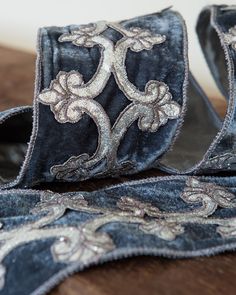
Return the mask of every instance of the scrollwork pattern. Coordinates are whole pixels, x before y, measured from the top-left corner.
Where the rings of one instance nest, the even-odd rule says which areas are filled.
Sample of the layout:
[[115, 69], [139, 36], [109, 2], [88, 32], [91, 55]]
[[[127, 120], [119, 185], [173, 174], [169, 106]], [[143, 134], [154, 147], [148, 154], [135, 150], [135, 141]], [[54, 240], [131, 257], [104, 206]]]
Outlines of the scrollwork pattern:
[[[158, 34], [154, 35], [148, 30], [135, 27], [128, 29], [124, 28], [121, 24], [113, 23], [99, 22], [99, 23], [82, 26], [74, 30], [70, 33], [63, 34], [59, 39], [60, 42], [72, 42], [74, 45], [88, 47], [99, 46], [101, 50], [101, 58], [96, 72], [89, 82], [85, 83], [82, 74], [76, 71], [67, 72], [59, 72], [55, 80], [52, 81], [50, 87], [44, 90], [39, 94], [38, 98], [40, 102], [49, 106], [54, 115], [56, 120], [61, 123], [75, 123], [81, 120], [84, 113], [88, 114], [96, 124], [98, 131], [99, 137], [97, 149], [91, 157], [87, 154], [70, 157], [64, 164], [54, 165], [51, 169], [51, 173], [58, 179], [68, 180], [72, 179], [75, 180], [88, 178], [90, 169], [106, 158], [107, 167], [106, 171], [120, 171], [123, 169], [132, 169], [133, 164], [129, 162], [123, 163], [117, 163], [117, 152], [121, 141], [129, 127], [136, 121], [138, 121], [138, 128], [143, 131], [155, 132], [170, 120], [179, 118], [181, 110], [180, 105], [174, 101], [168, 87], [165, 83], [152, 80], [147, 83], [144, 91], [140, 91], [136, 86], [129, 81], [127, 74], [125, 63], [128, 49], [132, 51], [139, 52], [143, 50], [151, 50], [153, 46], [165, 42], [166, 37]], [[111, 126], [110, 120], [102, 106], [94, 100], [103, 90], [106, 85], [112, 73], [114, 75], [117, 85], [131, 103], [120, 113], [113, 126]], [[102, 34], [107, 28], [111, 28], [121, 33], [123, 37], [115, 44]]]
[[[99, 229], [105, 225], [114, 223], [136, 224], [141, 232], [148, 235], [153, 235], [168, 242], [174, 240], [180, 235], [185, 234], [185, 224], [217, 225], [216, 232], [224, 238], [229, 238], [236, 237], [236, 218], [223, 218], [212, 216], [216, 211], [218, 207], [225, 208], [236, 208], [235, 196], [224, 188], [212, 183], [201, 182], [197, 178], [191, 177], [186, 181], [186, 185], [180, 197], [186, 204], [190, 204], [201, 205], [180, 211], [163, 211], [149, 203], [128, 196], [124, 196], [118, 199], [115, 208], [105, 207], [99, 207], [89, 204], [89, 197], [85, 198], [81, 193], [64, 194], [60, 194], [47, 191], [43, 193], [40, 200], [31, 211], [31, 215], [35, 216], [34, 221], [28, 222], [11, 229], [4, 229], [4, 224], [1, 223], [0, 238], [0, 262], [3, 263], [4, 258], [16, 248], [27, 243], [38, 240], [44, 240], [50, 238], [55, 238], [51, 248], [51, 253], [55, 262], [69, 263], [77, 261], [83, 264], [96, 261], [104, 255], [115, 250], [116, 246], [108, 231], [100, 231]], [[56, 225], [55, 222], [64, 216], [67, 210], [71, 210], [75, 212], [85, 212], [93, 214], [88, 220], [72, 226], [67, 224], [61, 225]], [[0, 266], [0, 278], [1, 288], [4, 288], [4, 279], [7, 271], [2, 263]]]

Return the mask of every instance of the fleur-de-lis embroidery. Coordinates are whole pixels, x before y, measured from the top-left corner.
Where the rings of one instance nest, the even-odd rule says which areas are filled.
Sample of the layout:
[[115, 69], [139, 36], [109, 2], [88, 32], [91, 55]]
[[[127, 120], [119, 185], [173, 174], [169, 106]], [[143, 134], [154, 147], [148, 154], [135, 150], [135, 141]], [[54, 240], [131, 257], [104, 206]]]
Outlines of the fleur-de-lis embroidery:
[[175, 222], [168, 222], [164, 220], [161, 220], [157, 222], [156, 221], [150, 222], [146, 224], [140, 225], [140, 227], [139, 227], [144, 233], [149, 234], [155, 235], [164, 240], [169, 241], [175, 240], [177, 236], [184, 233], [184, 227], [179, 224]]
[[102, 255], [107, 253], [115, 249], [115, 246], [111, 238], [105, 233], [95, 232], [85, 228], [82, 228], [78, 231], [74, 233], [78, 235], [76, 250], [72, 255], [71, 250], [71, 240], [66, 237], [61, 238], [53, 244], [52, 249], [52, 254], [55, 261], [60, 262], [67, 262], [65, 263], [76, 261], [80, 261], [81, 263], [85, 263], [90, 260], [94, 260], [99, 259]]
[[70, 41], [74, 44], [78, 46], [81, 46], [92, 47], [97, 44], [96, 42], [96, 38], [93, 38], [100, 34], [107, 29], [107, 25], [105, 21], [101, 21], [94, 24], [93, 23], [86, 25], [82, 25], [77, 29], [73, 30], [71, 34], [66, 33], [62, 35], [59, 39], [61, 42]]
[[224, 36], [225, 43], [228, 45], [231, 45], [234, 50], [236, 51], [236, 24], [235, 26], [229, 29], [228, 33], [225, 33]]
[[[55, 80], [52, 81], [50, 87], [42, 91], [38, 98], [41, 103], [49, 106], [54, 115], [56, 120], [61, 123], [76, 123], [81, 119], [84, 113], [88, 114], [96, 123], [99, 135], [98, 146], [95, 153], [91, 156], [87, 154], [70, 157], [64, 164], [54, 165], [51, 169], [51, 173], [58, 179], [71, 180], [85, 179], [89, 177], [89, 170], [106, 158], [107, 166], [107, 171], [122, 171], [122, 169], [131, 169], [135, 166], [131, 162], [117, 163], [117, 152], [121, 141], [131, 124], [137, 120], [139, 129], [143, 131], [155, 132], [170, 120], [176, 119], [180, 116], [181, 110], [180, 105], [174, 101], [167, 85], [163, 82], [151, 80], [147, 83], [144, 91], [140, 91], [136, 86], [129, 81], [125, 65], [126, 54], [128, 49], [138, 52], [144, 50], [151, 50], [153, 46], [165, 42], [166, 37], [158, 34], [153, 34], [148, 30], [135, 27], [127, 29], [120, 24], [114, 23], [99, 22], [99, 23], [82, 26], [77, 29], [72, 30], [72, 32], [63, 34], [59, 39], [60, 42], [71, 42], [77, 46], [91, 47], [98, 45], [101, 49], [101, 56], [98, 68], [91, 80], [85, 83], [81, 73], [74, 71], [67, 73], [63, 72], [59, 72]], [[112, 73], [114, 75], [117, 85], [131, 103], [121, 112], [113, 126], [111, 126], [110, 120], [102, 106], [94, 99], [101, 93], [106, 85]], [[115, 44], [102, 34], [108, 27], [113, 29], [121, 33], [123, 37]]]
[[123, 211], [125, 211], [130, 212], [136, 216], [143, 217], [146, 215], [149, 216], [156, 216], [157, 213], [160, 212], [158, 208], [154, 207], [149, 203], [144, 203], [138, 200], [128, 197], [122, 197], [119, 202], [118, 200], [117, 206]]
[[187, 182], [187, 186], [181, 196], [184, 201], [188, 203], [195, 203], [200, 202], [204, 205], [200, 209], [196, 210], [197, 215], [206, 216], [212, 215], [216, 210], [218, 206], [225, 208], [232, 208], [236, 206], [235, 200], [235, 196], [223, 188], [214, 184], [210, 183], [203, 183], [199, 182], [196, 178], [189, 178]]
[[[63, 217], [63, 215], [67, 209], [74, 210], [79, 210], [82, 208], [86, 209], [88, 207], [88, 203], [81, 194], [71, 195], [69, 194], [66, 196], [61, 197], [61, 195], [48, 191], [46, 194], [41, 197], [41, 201], [38, 203], [36, 205], [31, 211], [31, 213], [36, 214], [42, 213], [44, 211], [49, 211], [53, 210], [53, 211], [57, 210], [59, 215]], [[55, 214], [55, 212], [52, 213]]]

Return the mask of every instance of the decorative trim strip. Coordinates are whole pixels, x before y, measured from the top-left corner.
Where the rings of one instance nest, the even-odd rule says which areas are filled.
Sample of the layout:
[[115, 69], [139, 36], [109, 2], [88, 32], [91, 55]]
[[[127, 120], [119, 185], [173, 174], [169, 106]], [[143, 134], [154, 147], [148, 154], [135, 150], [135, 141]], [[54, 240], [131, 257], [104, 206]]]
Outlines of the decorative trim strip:
[[[155, 132], [169, 120], [178, 119], [181, 113], [181, 108], [177, 102], [173, 101], [172, 96], [167, 85], [162, 82], [152, 80], [147, 83], [144, 92], [140, 91], [136, 86], [131, 83], [128, 79], [125, 63], [126, 56], [128, 49], [137, 52], [144, 50], [151, 50], [153, 46], [165, 42], [166, 37], [161, 35], [154, 35], [148, 30], [134, 27], [127, 30], [120, 24], [115, 23], [97, 22], [99, 23], [82, 26], [78, 29], [74, 30], [70, 33], [64, 34], [59, 38], [59, 42], [71, 42], [77, 46], [91, 47], [98, 45], [101, 50], [101, 56], [98, 68], [92, 79], [85, 84], [81, 73], [74, 71], [68, 73], [60, 71], [55, 80], [52, 81], [50, 87], [42, 91], [38, 98], [41, 103], [48, 105], [59, 123], [75, 123], [79, 122], [84, 113], [88, 114], [93, 120], [97, 126], [99, 137], [97, 149], [93, 155], [84, 154], [70, 157], [65, 163], [59, 165], [55, 165], [51, 168], [51, 172], [57, 179], [64, 180], [74, 180], [85, 179], [89, 177], [89, 170], [106, 158], [107, 168], [105, 174], [111, 174], [118, 173], [124, 170], [132, 170], [135, 164], [130, 162], [117, 163], [117, 152], [121, 141], [130, 126], [137, 120], [139, 129], [143, 131]], [[103, 90], [112, 72], [119, 88], [131, 102], [119, 115], [113, 126], [111, 126], [110, 120], [102, 106], [94, 100]], [[101, 34], [109, 27], [121, 33], [123, 37], [114, 45], [109, 39]]]
[[[98, 261], [102, 256], [115, 250], [116, 246], [114, 242], [107, 232], [101, 231], [97, 231], [103, 226], [114, 222], [118, 223], [137, 224], [139, 228], [144, 234], [153, 235], [168, 242], [174, 240], [180, 235], [185, 233], [185, 224], [217, 225], [216, 232], [224, 238], [229, 238], [236, 237], [236, 217], [232, 218], [227, 218], [211, 217], [216, 211], [218, 207], [225, 208], [236, 208], [236, 201], [235, 196], [224, 188], [212, 183], [200, 182], [197, 178], [191, 177], [186, 180], [186, 185], [180, 197], [185, 203], [200, 205], [193, 209], [190, 205], [190, 209], [183, 212], [172, 211], [168, 212], [163, 211], [149, 203], [145, 203], [131, 197], [125, 196], [120, 198], [116, 205], [118, 208], [107, 208], [91, 206], [81, 193], [77, 193], [60, 195], [60, 194], [49, 192], [44, 192], [39, 203], [32, 209], [31, 213], [36, 216], [36, 220], [9, 230], [4, 230], [4, 225], [0, 224], [1, 228], [0, 235], [0, 260], [3, 264], [5, 257], [11, 253], [15, 248], [33, 241], [54, 238], [56, 239], [51, 247], [51, 251], [54, 261], [66, 263], [77, 262], [84, 264], [94, 261]], [[85, 212], [95, 214], [93, 218], [77, 226], [61, 225], [53, 225], [53, 223], [63, 217], [67, 209], [79, 212]], [[0, 288], [4, 287], [6, 271], [5, 267], [1, 264], [0, 269]]]

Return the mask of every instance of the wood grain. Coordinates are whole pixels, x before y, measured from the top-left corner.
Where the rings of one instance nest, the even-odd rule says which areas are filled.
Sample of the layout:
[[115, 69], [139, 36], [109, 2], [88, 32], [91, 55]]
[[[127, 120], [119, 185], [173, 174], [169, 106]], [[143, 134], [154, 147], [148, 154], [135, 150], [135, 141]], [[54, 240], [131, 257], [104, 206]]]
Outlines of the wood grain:
[[[206, 258], [172, 260], [155, 257], [138, 257], [105, 264], [101, 266], [94, 267], [81, 273], [76, 274], [68, 278], [49, 294], [54, 295], [116, 295], [120, 294], [125, 295], [139, 295], [143, 294], [154, 295], [160, 294], [163, 295], [194, 294], [209, 295], [236, 294], [236, 255], [232, 253]], [[35, 55], [1, 47], [0, 48], [0, 109], [16, 106], [23, 104], [31, 104], [33, 93]], [[108, 184], [121, 182], [127, 179], [127, 177], [117, 179], [110, 179], [85, 182], [80, 189], [92, 190]], [[221, 99], [214, 99], [213, 103], [217, 108], [220, 114], [223, 115], [225, 111], [225, 102]], [[158, 171], [148, 171], [132, 178], [136, 178], [158, 175]], [[78, 186], [74, 185], [69, 185], [63, 189], [70, 190], [79, 190]], [[61, 191], [60, 185], [56, 185], [54, 189]]]
[[5, 48], [0, 47], [0, 110], [2, 110], [19, 105], [32, 104], [33, 91], [34, 87], [34, 81], [35, 55], [11, 49]]

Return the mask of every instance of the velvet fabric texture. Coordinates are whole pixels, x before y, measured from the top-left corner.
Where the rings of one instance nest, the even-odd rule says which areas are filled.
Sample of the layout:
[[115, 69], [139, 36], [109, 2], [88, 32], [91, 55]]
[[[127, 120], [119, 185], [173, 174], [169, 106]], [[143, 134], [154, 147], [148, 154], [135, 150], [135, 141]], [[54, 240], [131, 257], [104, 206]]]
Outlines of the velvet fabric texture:
[[[224, 42], [224, 37], [228, 30], [233, 27], [235, 11], [226, 9], [225, 6], [214, 6], [204, 9], [200, 16], [197, 27], [200, 42], [213, 75], [220, 88], [228, 100], [227, 114], [222, 122], [206, 96], [191, 74], [188, 79], [186, 28], [179, 14], [168, 9], [158, 13], [122, 22], [122, 26], [127, 29], [138, 26], [143, 29], [148, 29], [153, 34], [160, 34], [167, 37], [165, 42], [153, 46], [151, 50], [142, 50], [138, 52], [128, 50], [125, 63], [128, 79], [142, 91], [149, 81], [153, 80], [160, 81], [168, 85], [173, 101], [181, 106], [181, 113], [178, 119], [170, 120], [154, 132], [140, 130], [139, 121], [135, 120], [127, 129], [120, 141], [117, 151], [116, 165], [114, 164], [111, 169], [107, 167], [108, 160], [104, 159], [85, 169], [78, 164], [86, 153], [92, 158], [100, 142], [98, 128], [92, 118], [85, 114], [75, 123], [68, 122], [64, 123], [59, 122], [51, 110], [52, 106], [44, 104], [38, 101], [39, 93], [50, 86], [51, 81], [57, 77], [59, 73], [68, 73], [75, 70], [83, 74], [84, 83], [89, 81], [97, 69], [101, 53], [97, 46], [89, 47], [77, 46], [71, 42], [60, 42], [59, 37], [74, 31], [80, 26], [71, 26], [64, 28], [42, 28], [39, 34], [39, 47], [37, 68], [36, 95], [34, 105], [33, 129], [31, 139], [28, 130], [32, 127], [30, 109], [13, 117], [16, 121], [12, 128], [17, 128], [20, 132], [19, 121], [29, 122], [22, 127], [23, 133], [22, 145], [30, 141], [28, 149], [24, 148], [25, 152], [25, 159], [18, 161], [17, 165], [11, 163], [7, 165], [12, 172], [6, 170], [0, 173], [1, 188], [24, 187], [32, 187], [41, 182], [68, 181], [80, 181], [94, 177], [118, 176], [124, 174], [132, 174], [151, 168], [157, 168], [172, 174], [195, 174], [214, 173], [222, 171], [234, 171], [235, 167], [234, 139], [235, 111], [234, 103], [235, 99], [235, 87], [234, 76], [235, 50]], [[112, 74], [105, 87], [95, 100], [101, 105], [109, 117], [112, 125], [121, 113], [130, 103], [118, 86]], [[116, 43], [121, 40], [121, 33], [109, 27], [101, 34]], [[0, 121], [2, 138], [10, 129], [5, 127], [13, 119], [7, 115], [5, 119]], [[60, 166], [62, 177], [58, 178], [51, 170], [56, 166]], [[185, 106], [186, 94], [188, 97], [187, 112]], [[62, 166], [66, 163], [72, 165], [66, 169]], [[74, 157], [73, 163], [67, 163]], [[13, 143], [14, 139], [10, 138], [9, 142]], [[19, 149], [15, 147], [17, 155]], [[230, 87], [228, 92], [228, 83]]]
[[[40, 33], [37, 86], [34, 113], [33, 133], [20, 176], [10, 184], [2, 177], [3, 188], [0, 192], [0, 284], [1, 294], [35, 294], [44, 294], [70, 274], [95, 264], [136, 255], [159, 255], [170, 258], [181, 258], [215, 254], [236, 248], [236, 178], [224, 176], [170, 176], [133, 181], [91, 192], [76, 192], [60, 194], [55, 192], [18, 189], [6, 189], [12, 186], [30, 187], [39, 182], [52, 182], [56, 180], [51, 173], [51, 167], [56, 164], [63, 163], [71, 156], [86, 153], [92, 154], [98, 141], [96, 128], [89, 117], [84, 117], [76, 123], [59, 123], [55, 113], [59, 109], [40, 103], [37, 99], [40, 91], [50, 86], [51, 80], [56, 78], [60, 71], [66, 72], [77, 69], [83, 73], [86, 82], [90, 79], [97, 67], [99, 56], [97, 48], [81, 48], [70, 43], [61, 43], [57, 40], [62, 34], [78, 30], [78, 26], [71, 26], [64, 28], [44, 28]], [[127, 29], [132, 26], [146, 28], [155, 33], [166, 35], [166, 40], [146, 52], [128, 52], [126, 63], [129, 78], [142, 89], [150, 79], [163, 81], [168, 85], [174, 101], [182, 106], [181, 116], [177, 119], [169, 121], [155, 133], [141, 132], [136, 123], [131, 125], [121, 143], [118, 153], [119, 161], [133, 160], [136, 164], [133, 173], [152, 167], [158, 167], [168, 172], [201, 173], [234, 170], [235, 73], [233, 65], [236, 52], [231, 44], [226, 44], [225, 36], [234, 25], [235, 11], [224, 6], [213, 6], [205, 9], [200, 15], [197, 30], [211, 68], [223, 92], [227, 91], [226, 83], [230, 84], [227, 116], [222, 123], [193, 77], [190, 74], [189, 98], [190, 106], [182, 132], [174, 145], [173, 141], [178, 134], [182, 116], [185, 109], [186, 72], [185, 31], [181, 17], [170, 10], [165, 10], [157, 14], [136, 18], [122, 23]], [[0, 113], [1, 133], [6, 137], [0, 144], [11, 143], [12, 138], [7, 138], [8, 131], [22, 122], [21, 128], [27, 131], [12, 142], [27, 145], [28, 129], [32, 109], [26, 107]], [[128, 103], [112, 75], [102, 93], [97, 98], [113, 122], [118, 115]], [[102, 33], [115, 41], [120, 40], [120, 34], [109, 27]], [[94, 177], [98, 171], [105, 170], [104, 163], [89, 172], [89, 177]], [[205, 115], [208, 128], [193, 128], [198, 120], [202, 126]], [[189, 145], [185, 142], [192, 133], [196, 130], [195, 140]], [[197, 142], [202, 142], [200, 153], [195, 153]], [[224, 55], [220, 55], [220, 43], [222, 44]], [[17, 161], [15, 171], [20, 169]], [[173, 149], [165, 154], [172, 144]], [[143, 41], [149, 47], [151, 43]], [[198, 111], [193, 114], [196, 105]], [[11, 180], [14, 175], [7, 175]], [[181, 160], [188, 156], [186, 161]]]
[[[128, 51], [126, 62], [126, 67], [129, 79], [142, 91], [149, 80], [155, 80], [165, 82], [169, 87], [175, 101], [182, 105], [184, 100], [183, 85], [185, 80], [186, 70], [184, 35], [185, 34], [181, 18], [172, 11], [167, 10], [160, 13], [137, 18], [122, 22], [122, 26], [126, 28], [137, 27], [148, 29], [154, 34], [167, 35], [167, 40], [162, 44], [154, 46], [152, 50], [136, 52]], [[49, 182], [56, 180], [49, 171], [53, 165], [65, 163], [70, 156], [78, 156], [85, 153], [92, 155], [98, 146], [98, 133], [96, 125], [88, 115], [84, 115], [78, 123], [74, 124], [69, 123], [61, 124], [56, 121], [49, 107], [39, 103], [38, 108], [39, 119], [38, 123], [39, 129], [29, 167], [24, 181], [27, 186], [38, 181]], [[62, 28], [51, 27], [42, 29], [39, 36], [40, 40], [41, 54], [40, 60], [42, 72], [39, 91], [49, 87], [50, 83], [60, 71], [68, 72], [74, 70], [80, 71], [86, 82], [90, 80], [97, 68], [100, 56], [99, 50], [96, 46], [91, 48], [78, 47], [70, 43], [61, 43], [57, 40], [62, 34], [70, 32], [79, 27], [73, 26]], [[124, 136], [118, 149], [117, 162], [131, 161], [136, 164], [133, 173], [146, 169], [152, 165], [169, 147], [175, 135], [179, 120], [171, 120], [156, 132], [152, 133], [139, 130], [135, 121]], [[112, 124], [129, 102], [125, 96], [118, 88], [113, 76], [111, 76], [104, 90], [95, 100], [101, 104], [111, 120]], [[99, 173], [106, 172], [106, 163], [103, 161], [89, 171], [85, 178], [90, 178]], [[103, 34], [115, 43], [121, 38], [120, 34], [112, 29], [107, 29]], [[79, 181], [82, 177], [72, 177], [68, 181]]]
[[[201, 220], [200, 215], [201, 199], [187, 203], [181, 196], [190, 178], [179, 176], [175, 177], [159, 178], [132, 182], [92, 192], [82, 192], [57, 195], [57, 201], [45, 197], [49, 192], [18, 190], [1, 191], [0, 196], [2, 229], [0, 233], [1, 245], [1, 280], [3, 287], [1, 294], [15, 294], [16, 290], [20, 294], [43, 294], [54, 286], [71, 273], [102, 262], [134, 255], [160, 255], [170, 258], [191, 257], [205, 255], [211, 255], [228, 250], [234, 250], [236, 245], [235, 228], [236, 213], [235, 202], [235, 177], [229, 178], [210, 178], [194, 179], [200, 186], [210, 182], [219, 185], [227, 186], [227, 192], [232, 194], [232, 208], [226, 208], [219, 202], [219, 207], [209, 218], [205, 217]], [[181, 213], [181, 217], [178, 227], [177, 217], [172, 218], [169, 224], [170, 233], [165, 235], [164, 217], [160, 218], [152, 217], [158, 212], [153, 208], [158, 208], [159, 212]], [[52, 202], [54, 208], [66, 208], [60, 218], [50, 213]], [[101, 208], [107, 211], [108, 219], [102, 220], [102, 212], [88, 212], [94, 208]], [[76, 196], [81, 199], [82, 195], [88, 203], [88, 211], [80, 206]], [[40, 197], [49, 212], [43, 210], [43, 205], [39, 206], [40, 210], [32, 213], [32, 209], [40, 202]], [[222, 220], [222, 233], [226, 229], [232, 234], [219, 234], [217, 220]], [[45, 225], [38, 226], [37, 222], [44, 219], [45, 215], [50, 217], [50, 221]], [[84, 237], [79, 230], [70, 235], [71, 228], [81, 229], [84, 225]], [[216, 200], [220, 188], [213, 187], [212, 192]], [[115, 212], [126, 212], [120, 221]], [[198, 213], [188, 220], [187, 214], [194, 211]], [[144, 218], [148, 225], [142, 227], [143, 212], [145, 212]], [[121, 203], [122, 197], [129, 198], [128, 203]], [[94, 220], [101, 218], [99, 222], [94, 226]], [[25, 226], [32, 224], [27, 230]], [[50, 234], [45, 234], [48, 230]]]
[[[92, 155], [95, 151], [99, 142], [97, 127], [91, 118], [85, 113], [77, 123], [60, 123], [55, 119], [50, 107], [38, 102], [38, 94], [44, 89], [49, 87], [52, 80], [56, 78], [59, 72], [80, 71], [86, 83], [92, 78], [98, 66], [99, 60], [101, 55], [97, 46], [90, 48], [76, 46], [70, 42], [63, 43], [58, 40], [61, 35], [75, 30], [79, 26], [70, 26], [62, 28], [54, 27], [40, 29], [39, 34], [39, 46], [35, 103], [34, 108], [34, 117], [33, 130], [28, 151], [19, 176], [13, 183], [7, 183], [2, 187], [31, 187], [40, 182], [51, 182], [59, 180], [50, 171], [52, 166], [65, 163], [71, 156], [78, 156], [85, 153]], [[179, 130], [185, 108], [187, 73], [188, 73], [186, 52], [187, 48], [185, 27], [179, 14], [168, 9], [158, 13], [136, 18], [122, 22], [121, 25], [128, 30], [129, 28], [136, 27], [150, 31], [153, 35], [158, 34], [166, 36], [165, 42], [153, 46], [152, 50], [142, 50], [138, 52], [128, 50], [125, 63], [128, 79], [142, 91], [147, 83], [152, 80], [159, 81], [168, 85], [173, 101], [179, 104], [182, 109], [178, 119], [169, 120], [155, 132], [141, 131], [136, 120], [128, 128], [120, 142], [117, 154], [117, 163], [133, 163], [132, 169], [123, 170], [115, 167], [110, 173], [111, 176], [128, 173], [135, 173], [153, 167], [160, 156], [164, 154], [171, 146]], [[115, 120], [130, 102], [118, 87], [112, 74], [102, 92], [95, 100], [102, 106], [109, 117], [112, 125]], [[73, 176], [66, 178], [66, 181], [77, 181], [96, 176], [107, 176], [106, 160], [102, 160], [88, 171], [86, 176]], [[115, 43], [121, 39], [121, 34], [113, 29], [109, 28], [102, 34]]]
[[[57, 121], [49, 106], [38, 102], [38, 95], [44, 89], [50, 86], [51, 81], [57, 77], [58, 73], [76, 70], [83, 74], [85, 82], [89, 81], [98, 67], [100, 55], [99, 49], [95, 46], [91, 48], [76, 46], [70, 42], [60, 42], [59, 37], [63, 34], [75, 31], [78, 26], [71, 26], [64, 28], [45, 28], [40, 31], [36, 91], [34, 107], [33, 129], [31, 139], [29, 133], [31, 122], [31, 109], [26, 106], [25, 111], [11, 110], [1, 113], [0, 122], [1, 139], [5, 145], [4, 134], [13, 133], [10, 129], [12, 119], [16, 120], [12, 128], [20, 130], [21, 122], [26, 122], [22, 128], [23, 137], [21, 142], [15, 142], [25, 145], [30, 140], [28, 151], [25, 147], [25, 159], [12, 164], [4, 164], [4, 168], [0, 178], [1, 188], [22, 187], [31, 187], [40, 182], [69, 181], [78, 181], [93, 177], [117, 176], [124, 174], [133, 174], [154, 167], [172, 174], [196, 174], [213, 173], [223, 171], [233, 171], [235, 167], [234, 139], [235, 113], [235, 72], [233, 68], [235, 61], [235, 50], [224, 41], [224, 37], [234, 24], [235, 10], [222, 6], [214, 6], [204, 9], [200, 16], [197, 27], [200, 42], [209, 65], [217, 84], [228, 99], [227, 114], [223, 122], [217, 115], [214, 109], [192, 75], [189, 76], [187, 113], [184, 118], [185, 122], [181, 128], [182, 117], [185, 112], [186, 85], [188, 78], [186, 42], [186, 30], [180, 15], [168, 9], [159, 13], [133, 19], [121, 23], [126, 29], [138, 26], [143, 29], [148, 29], [154, 34], [161, 34], [167, 37], [165, 42], [153, 46], [152, 50], [145, 50], [138, 52], [128, 51], [125, 62], [128, 78], [142, 91], [149, 80], [161, 81], [168, 86], [174, 102], [178, 103], [182, 108], [179, 119], [170, 120], [155, 132], [141, 131], [136, 119], [128, 128], [120, 142], [117, 152], [117, 162], [121, 166], [113, 166], [113, 170], [109, 170], [105, 159], [80, 174], [75, 161], [70, 168], [69, 176], [58, 178], [52, 172], [52, 166], [63, 165], [68, 159], [86, 154], [92, 156], [99, 143], [98, 128], [92, 119], [85, 113], [77, 123], [68, 122], [63, 124]], [[129, 102], [117, 84], [112, 74], [104, 89], [95, 100], [104, 108], [112, 124]], [[121, 39], [121, 34], [112, 28], [107, 28], [103, 34], [115, 43]], [[14, 143], [14, 138], [7, 137], [7, 142]], [[18, 154], [20, 148], [14, 148]]]
[[[166, 171], [174, 173], [191, 173], [206, 174], [218, 173], [224, 171], [235, 171], [235, 75], [235, 48], [225, 39], [230, 31], [235, 25], [235, 18], [236, 14], [235, 7], [229, 7], [224, 5], [218, 6], [215, 5], [204, 8], [200, 15], [197, 24], [197, 31], [200, 43], [212, 74], [218, 86], [222, 93], [228, 101], [227, 112], [223, 121], [214, 115], [215, 111], [204, 98], [204, 94], [200, 95], [200, 100], [196, 101], [189, 95], [189, 105], [192, 112], [186, 114], [186, 124], [184, 124], [179, 137], [171, 152], [165, 156], [161, 162], [164, 166]], [[203, 114], [202, 108], [208, 109], [207, 119]], [[205, 128], [204, 124], [207, 120], [208, 127]], [[185, 159], [181, 165], [180, 157]], [[195, 163], [190, 159], [194, 159], [193, 154], [195, 155]], [[189, 94], [193, 93], [190, 86]], [[186, 140], [190, 142], [185, 145]], [[197, 121], [198, 128], [195, 126]]]
[[236, 83], [235, 85], [236, 74], [235, 70], [236, 62], [236, 51], [232, 44], [227, 44], [226, 36], [235, 25], [235, 21], [236, 13], [235, 9], [223, 5], [221, 6], [213, 6], [203, 10], [199, 17], [197, 28], [200, 42], [207, 61], [213, 76], [219, 88], [228, 101], [227, 113], [223, 122], [222, 128], [211, 152], [211, 155], [208, 162], [203, 165], [202, 173], [206, 173], [225, 170], [235, 171], [236, 166], [235, 151], [235, 126], [236, 122], [235, 111]]

